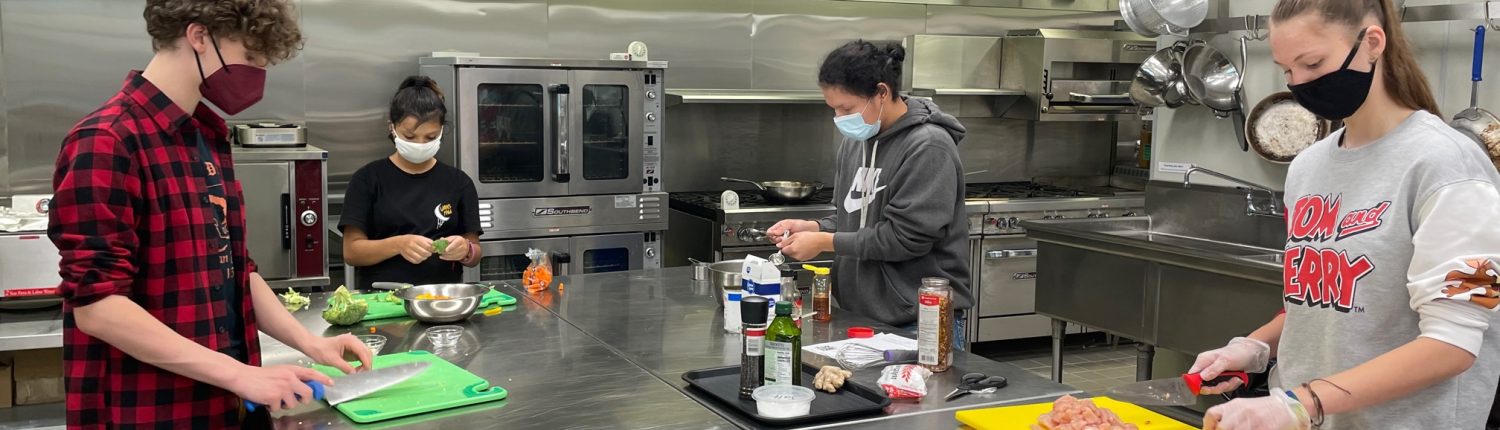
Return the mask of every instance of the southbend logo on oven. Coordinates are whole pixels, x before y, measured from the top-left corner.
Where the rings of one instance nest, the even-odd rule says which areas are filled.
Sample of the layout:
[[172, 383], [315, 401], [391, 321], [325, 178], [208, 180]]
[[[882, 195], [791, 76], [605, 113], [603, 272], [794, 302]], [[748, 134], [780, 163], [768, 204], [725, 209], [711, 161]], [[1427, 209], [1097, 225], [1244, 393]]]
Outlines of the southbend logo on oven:
[[573, 207], [551, 207], [535, 208], [532, 215], [536, 217], [553, 216], [567, 216], [586, 215], [592, 212], [591, 206], [575, 206]]

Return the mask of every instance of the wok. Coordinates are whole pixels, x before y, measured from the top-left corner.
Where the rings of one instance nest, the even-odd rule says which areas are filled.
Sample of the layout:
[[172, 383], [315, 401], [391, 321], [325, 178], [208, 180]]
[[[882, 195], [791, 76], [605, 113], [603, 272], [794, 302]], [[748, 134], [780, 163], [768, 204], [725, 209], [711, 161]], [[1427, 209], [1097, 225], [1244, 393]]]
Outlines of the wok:
[[[1244, 132], [1246, 122], [1241, 93], [1243, 78], [1241, 71], [1226, 55], [1202, 41], [1196, 41], [1185, 50], [1183, 64], [1185, 79], [1190, 95], [1202, 105], [1214, 110], [1216, 116], [1220, 118], [1228, 117], [1233, 119], [1233, 126], [1242, 151], [1249, 151], [1248, 141]], [[1245, 61], [1248, 38], [1240, 37], [1240, 47], [1242, 63]]]
[[731, 182], [747, 183], [756, 186], [767, 201], [774, 204], [791, 204], [800, 203], [807, 200], [824, 187], [822, 183], [809, 183], [794, 181], [773, 181], [759, 182], [735, 178], [721, 177], [722, 181]]

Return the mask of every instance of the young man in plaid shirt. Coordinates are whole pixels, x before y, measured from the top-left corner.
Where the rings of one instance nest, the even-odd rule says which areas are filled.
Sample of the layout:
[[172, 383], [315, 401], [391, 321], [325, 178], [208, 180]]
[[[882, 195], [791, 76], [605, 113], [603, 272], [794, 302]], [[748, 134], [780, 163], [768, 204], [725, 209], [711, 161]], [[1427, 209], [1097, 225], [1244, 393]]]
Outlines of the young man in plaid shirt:
[[305, 380], [333, 381], [313, 370], [295, 366], [260, 367], [259, 330], [321, 362], [353, 373], [345, 358], [355, 357], [368, 369], [370, 351], [350, 335], [326, 338], [308, 332], [280, 303], [247, 255], [242, 190], [235, 174], [225, 122], [204, 101], [233, 116], [261, 99], [266, 66], [292, 58], [302, 41], [291, 0], [148, 0], [144, 15], [155, 53], [145, 70], [128, 73], [121, 91], [75, 126], [65, 138], [56, 165], [49, 235], [61, 252], [67, 419], [70, 428], [236, 428], [247, 422], [242, 399], [268, 405], [273, 411], [313, 401]]

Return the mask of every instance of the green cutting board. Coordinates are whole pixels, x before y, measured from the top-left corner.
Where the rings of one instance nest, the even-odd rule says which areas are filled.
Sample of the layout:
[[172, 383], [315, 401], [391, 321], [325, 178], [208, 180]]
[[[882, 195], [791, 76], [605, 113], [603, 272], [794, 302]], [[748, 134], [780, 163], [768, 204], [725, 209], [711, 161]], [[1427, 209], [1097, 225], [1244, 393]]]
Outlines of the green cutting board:
[[[368, 423], [504, 399], [509, 393], [501, 387], [493, 386], [486, 380], [427, 351], [418, 350], [403, 353], [374, 356], [373, 368], [383, 368], [406, 363], [423, 361], [431, 363], [426, 370], [401, 383], [334, 406], [350, 420], [359, 423]], [[343, 376], [342, 372], [334, 368], [318, 365], [313, 368], [332, 377]]]
[[[368, 306], [366, 316], [360, 320], [365, 321], [408, 316], [403, 304], [381, 300], [380, 296], [387, 294], [387, 292], [355, 294], [355, 299], [365, 299]], [[492, 306], [508, 306], [516, 303], [517, 299], [504, 293], [492, 290], [483, 296], [478, 310], [483, 310]]]

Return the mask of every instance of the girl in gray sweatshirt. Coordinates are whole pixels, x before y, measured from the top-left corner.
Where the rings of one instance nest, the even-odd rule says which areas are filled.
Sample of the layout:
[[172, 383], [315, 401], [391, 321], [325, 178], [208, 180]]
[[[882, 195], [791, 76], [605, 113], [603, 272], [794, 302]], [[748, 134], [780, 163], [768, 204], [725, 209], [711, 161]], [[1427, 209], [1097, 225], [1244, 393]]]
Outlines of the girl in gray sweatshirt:
[[[1400, 12], [1387, 0], [1280, 0], [1272, 13], [1271, 48], [1298, 102], [1320, 117], [1344, 121], [1346, 127], [1300, 153], [1292, 164], [1286, 180], [1287, 234], [1283, 288], [1284, 312], [1246, 338], [1235, 338], [1226, 347], [1201, 354], [1191, 370], [1209, 379], [1226, 370], [1264, 371], [1269, 357], [1278, 357], [1271, 397], [1237, 399], [1207, 410], [1206, 429], [1483, 429], [1500, 376], [1498, 331], [1491, 327], [1500, 296], [1495, 283], [1500, 256], [1500, 178], [1484, 150], [1444, 122], [1399, 24]], [[1228, 382], [1205, 392], [1220, 392], [1237, 384]]]

